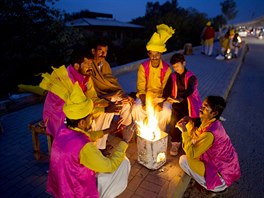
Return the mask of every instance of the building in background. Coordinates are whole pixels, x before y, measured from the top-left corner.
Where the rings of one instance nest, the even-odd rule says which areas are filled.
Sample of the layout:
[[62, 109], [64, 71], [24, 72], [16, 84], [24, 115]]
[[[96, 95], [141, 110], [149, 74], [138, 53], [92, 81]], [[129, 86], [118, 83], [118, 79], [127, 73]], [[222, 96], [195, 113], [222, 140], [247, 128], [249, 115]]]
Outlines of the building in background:
[[89, 36], [100, 37], [106, 37], [112, 40], [114, 44], [119, 45], [121, 45], [125, 38], [131, 38], [139, 36], [142, 32], [144, 28], [144, 27], [139, 25], [128, 23], [118, 21], [114, 19], [112, 14], [106, 14], [102, 13], [90, 12], [90, 14], [88, 17], [84, 17], [73, 20], [66, 22], [66, 25], [84, 30]]

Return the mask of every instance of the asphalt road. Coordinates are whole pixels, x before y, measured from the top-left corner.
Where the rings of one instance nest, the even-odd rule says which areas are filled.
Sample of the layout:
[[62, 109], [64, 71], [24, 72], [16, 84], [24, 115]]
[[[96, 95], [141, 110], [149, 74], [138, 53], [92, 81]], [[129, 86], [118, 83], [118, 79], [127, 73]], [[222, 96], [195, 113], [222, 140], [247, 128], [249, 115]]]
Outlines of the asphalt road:
[[[223, 117], [227, 118], [224, 124], [226, 130], [230, 137], [232, 142], [238, 153], [241, 169], [241, 178], [229, 188], [225, 194], [218, 195], [215, 197], [242, 198], [259, 198], [264, 197], [264, 167], [263, 169], [264, 161], [264, 114], [263, 116], [264, 108], [264, 40], [259, 40], [253, 37], [247, 37], [246, 41], [249, 47], [249, 51], [246, 56], [243, 64], [236, 80], [235, 80], [234, 85], [227, 99], [227, 107], [224, 112]], [[190, 184], [183, 197], [197, 198], [204, 197], [210, 197], [212, 194], [202, 191], [202, 192], [194, 185]]]

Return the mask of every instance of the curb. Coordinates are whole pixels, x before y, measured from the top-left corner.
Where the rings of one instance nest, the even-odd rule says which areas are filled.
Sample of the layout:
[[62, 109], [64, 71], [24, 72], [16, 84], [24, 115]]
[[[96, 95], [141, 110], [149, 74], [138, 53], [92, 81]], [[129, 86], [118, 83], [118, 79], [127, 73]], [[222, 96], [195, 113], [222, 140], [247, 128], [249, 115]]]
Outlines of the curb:
[[249, 48], [247, 44], [245, 42], [242, 49], [241, 57], [240, 55], [239, 60], [239, 61], [236, 71], [235, 71], [229, 84], [226, 91], [225, 90], [224, 96], [223, 96], [225, 100], [226, 100], [233, 86], [235, 80], [237, 76], [240, 71], [243, 61], [244, 62], [246, 54], [249, 50]]

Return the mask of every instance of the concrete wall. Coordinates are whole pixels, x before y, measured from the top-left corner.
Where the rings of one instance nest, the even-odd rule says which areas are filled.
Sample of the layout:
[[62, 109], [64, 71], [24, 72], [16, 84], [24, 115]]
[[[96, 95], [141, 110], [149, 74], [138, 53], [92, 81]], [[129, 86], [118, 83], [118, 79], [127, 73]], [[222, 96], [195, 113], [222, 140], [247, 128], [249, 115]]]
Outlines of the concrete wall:
[[[112, 68], [113, 75], [117, 77], [123, 74], [128, 72], [137, 70], [140, 64], [146, 60], [148, 59], [142, 59], [134, 62], [132, 62], [128, 63], [123, 65]], [[183, 53], [183, 48], [182, 50], [174, 51], [167, 53], [166, 53], [162, 55], [163, 59], [169, 63], [170, 59], [173, 54], [177, 52], [179, 53]], [[198, 47], [191, 47], [194, 49], [199, 47], [201, 46], [196, 46]]]

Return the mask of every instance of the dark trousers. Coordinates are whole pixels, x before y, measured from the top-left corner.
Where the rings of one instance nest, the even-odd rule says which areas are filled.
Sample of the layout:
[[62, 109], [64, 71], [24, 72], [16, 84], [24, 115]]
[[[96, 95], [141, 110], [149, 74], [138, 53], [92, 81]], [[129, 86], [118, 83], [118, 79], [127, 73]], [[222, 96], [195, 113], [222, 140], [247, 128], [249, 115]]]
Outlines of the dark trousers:
[[189, 115], [188, 110], [188, 105], [187, 100], [185, 101], [180, 102], [182, 103], [174, 103], [172, 106], [172, 112], [170, 124], [170, 128], [169, 132], [171, 137], [171, 142], [181, 142], [182, 138], [181, 137], [181, 131], [177, 128], [175, 126], [178, 121], [184, 117]]

